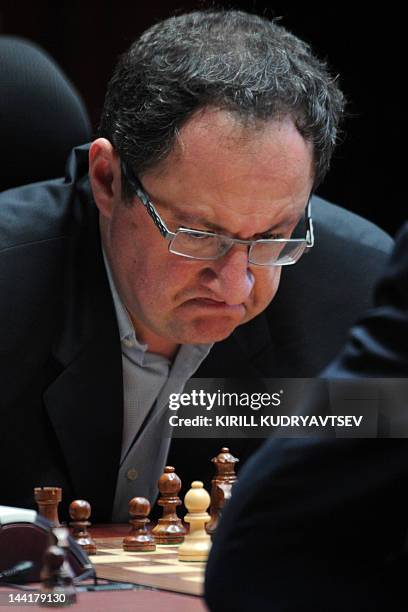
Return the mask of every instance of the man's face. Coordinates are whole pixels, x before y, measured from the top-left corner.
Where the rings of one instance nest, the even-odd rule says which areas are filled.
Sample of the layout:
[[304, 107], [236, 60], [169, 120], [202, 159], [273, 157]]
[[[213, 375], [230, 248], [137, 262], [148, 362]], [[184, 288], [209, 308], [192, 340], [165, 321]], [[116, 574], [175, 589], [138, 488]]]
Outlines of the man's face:
[[[255, 131], [241, 127], [228, 112], [207, 110], [189, 120], [180, 131], [180, 139], [169, 156], [159, 166], [139, 177], [159, 213], [172, 231], [182, 227], [214, 231], [241, 239], [261, 238], [272, 234], [288, 237], [303, 215], [313, 182], [313, 159], [311, 146], [302, 138], [289, 118], [272, 122]], [[236, 245], [221, 259], [214, 261], [193, 260], [170, 253], [167, 240], [162, 237], [144, 207], [135, 195], [132, 207], [125, 206], [120, 195], [120, 168], [116, 154], [112, 152], [112, 197], [108, 209], [101, 210], [101, 223], [103, 242], [120, 296], [132, 319], [139, 341], [148, 343], [150, 351], [171, 356], [178, 344], [215, 342], [227, 338], [236, 327], [250, 320], [264, 310], [275, 296], [279, 284], [281, 268], [249, 265], [246, 245]]]

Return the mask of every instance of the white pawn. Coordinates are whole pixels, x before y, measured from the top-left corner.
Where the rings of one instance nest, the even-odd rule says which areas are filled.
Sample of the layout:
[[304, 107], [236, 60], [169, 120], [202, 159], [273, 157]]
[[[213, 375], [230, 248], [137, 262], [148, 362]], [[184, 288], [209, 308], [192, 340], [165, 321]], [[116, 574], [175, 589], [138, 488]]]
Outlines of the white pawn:
[[203, 487], [202, 481], [194, 481], [184, 499], [184, 503], [189, 512], [183, 519], [190, 524], [190, 531], [185, 537], [184, 541], [180, 546], [178, 552], [178, 559], [181, 561], [206, 561], [211, 547], [211, 538], [205, 530], [205, 524], [210, 521], [210, 516], [206, 511], [210, 504], [210, 497], [207, 491]]

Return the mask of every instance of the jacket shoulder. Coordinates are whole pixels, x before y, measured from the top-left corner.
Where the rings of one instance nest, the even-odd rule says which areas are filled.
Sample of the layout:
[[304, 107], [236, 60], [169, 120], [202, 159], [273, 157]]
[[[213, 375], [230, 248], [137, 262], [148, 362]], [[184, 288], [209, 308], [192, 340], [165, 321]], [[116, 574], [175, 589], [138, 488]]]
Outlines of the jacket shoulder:
[[8, 190], [0, 194], [0, 254], [9, 249], [14, 249], [35, 243], [62, 238], [74, 231], [75, 225], [83, 215], [85, 202], [91, 198], [91, 193], [87, 176], [87, 159], [88, 145], [74, 149], [68, 161], [65, 177], [26, 185]]
[[349, 328], [373, 305], [374, 287], [383, 273], [393, 246], [393, 239], [374, 224], [348, 211], [319, 198], [312, 198], [312, 216], [314, 224], [315, 245], [296, 265], [283, 268], [280, 285], [277, 295], [265, 312], [269, 325], [271, 343], [280, 358], [264, 355], [264, 363], [274, 362], [274, 376], [314, 376], [333, 359], [346, 340]]
[[362, 253], [367, 251], [374, 250], [388, 254], [392, 249], [394, 241], [388, 234], [373, 223], [362, 217], [341, 207], [329, 202], [322, 198], [315, 196], [312, 200], [312, 214], [315, 224], [315, 230], [317, 234], [317, 239], [322, 238], [326, 240], [332, 238], [337, 246], [340, 241], [347, 242]]

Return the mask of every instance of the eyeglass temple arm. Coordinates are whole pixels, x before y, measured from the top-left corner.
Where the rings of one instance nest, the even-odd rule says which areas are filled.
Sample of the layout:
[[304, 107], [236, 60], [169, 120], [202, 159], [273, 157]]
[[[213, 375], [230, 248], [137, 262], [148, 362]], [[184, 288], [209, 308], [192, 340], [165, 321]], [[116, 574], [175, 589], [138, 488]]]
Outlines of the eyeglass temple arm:
[[167, 238], [175, 234], [169, 230], [158, 216], [157, 212], [151, 202], [146, 193], [143, 189], [139, 180], [130, 168], [121, 160], [121, 169], [123, 174], [131, 185], [135, 193], [147, 210], [150, 216], [164, 238]]
[[312, 218], [311, 213], [311, 205], [312, 195], [311, 195], [308, 202], [306, 209], [306, 239], [308, 248], [310, 248], [314, 246], [314, 231]]

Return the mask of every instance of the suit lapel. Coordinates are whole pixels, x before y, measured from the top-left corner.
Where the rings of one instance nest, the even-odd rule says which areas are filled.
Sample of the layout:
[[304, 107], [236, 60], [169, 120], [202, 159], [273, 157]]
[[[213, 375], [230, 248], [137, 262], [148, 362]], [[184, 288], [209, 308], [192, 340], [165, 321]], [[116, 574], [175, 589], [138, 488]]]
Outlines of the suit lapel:
[[93, 209], [93, 219], [80, 222], [86, 229], [72, 239], [67, 254], [62, 312], [62, 325], [54, 349], [54, 358], [61, 364], [62, 374], [45, 390], [44, 399], [49, 418], [62, 450], [75, 495], [87, 499], [98, 508], [98, 514], [110, 519], [120, 457], [123, 419], [123, 394], [121, 349], [115, 313], [102, 256], [96, 213]]
[[271, 340], [269, 328], [266, 316], [262, 314], [249, 322], [237, 328], [227, 340], [215, 344], [209, 355], [195, 374], [195, 378], [223, 378], [240, 379], [244, 378], [255, 379], [265, 376], [271, 376], [271, 372], [265, 373], [262, 367], [262, 352], [271, 345]]
[[73, 486], [75, 496], [86, 499], [98, 509], [98, 514], [110, 518], [121, 450], [123, 400], [121, 360], [116, 357], [112, 339], [107, 339], [106, 334], [95, 336], [78, 358], [58, 377], [45, 393], [44, 399], [49, 417], [63, 453]]

